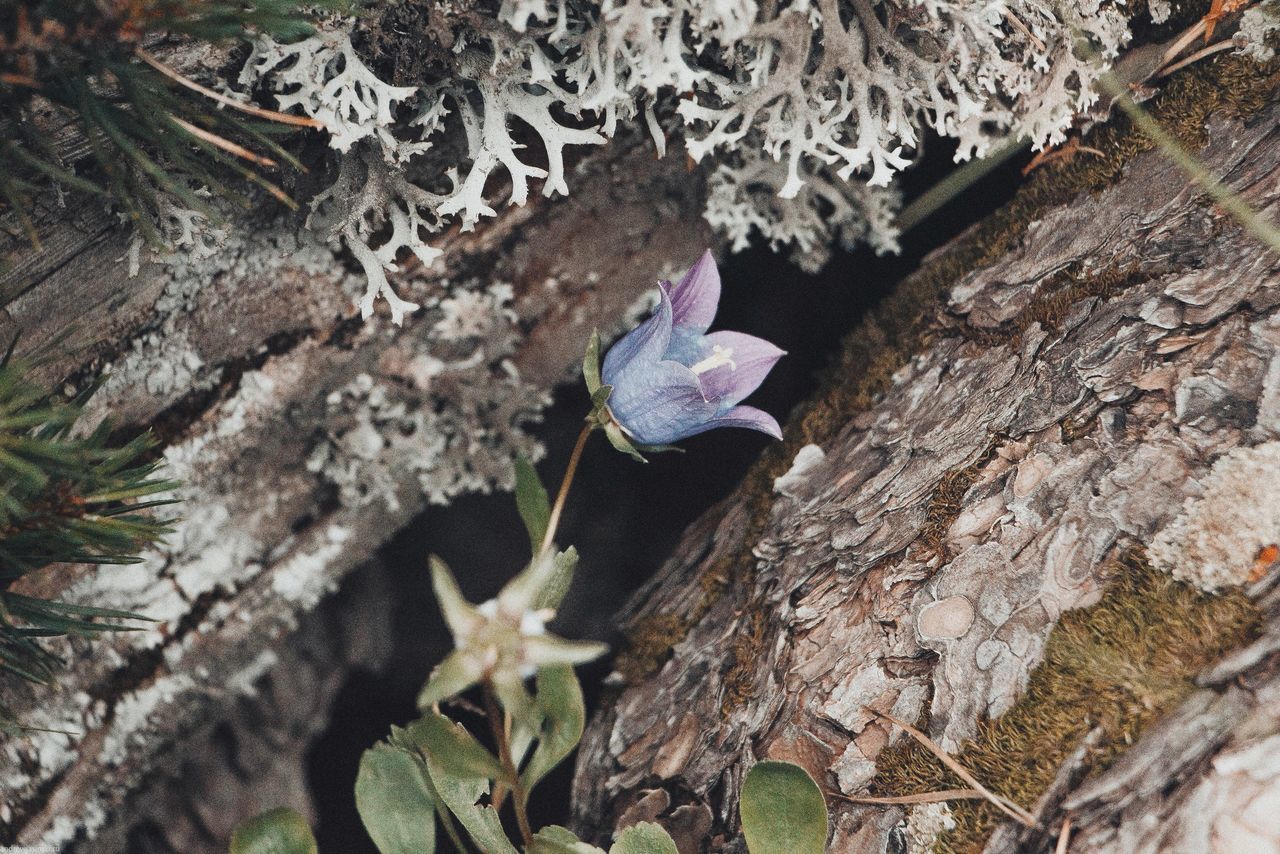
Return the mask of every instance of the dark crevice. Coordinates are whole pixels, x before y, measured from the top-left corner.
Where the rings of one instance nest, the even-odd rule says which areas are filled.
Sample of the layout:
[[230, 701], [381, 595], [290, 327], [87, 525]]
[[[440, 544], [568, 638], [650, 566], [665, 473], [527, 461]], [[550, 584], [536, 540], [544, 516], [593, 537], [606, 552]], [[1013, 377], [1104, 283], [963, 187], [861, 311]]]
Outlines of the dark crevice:
[[[448, 508], [429, 508], [380, 550], [380, 567], [363, 570], [385, 572], [396, 595], [390, 612], [396, 648], [379, 682], [366, 673], [355, 676], [334, 703], [330, 726], [311, 750], [329, 761], [312, 766], [308, 781], [320, 806], [317, 833], [321, 849], [363, 854], [374, 850], [359, 821], [351, 795], [360, 752], [414, 715], [414, 698], [432, 665], [446, 653], [449, 643], [423, 568], [427, 553], [439, 554], [453, 568], [466, 595], [474, 602], [490, 597], [527, 558], [528, 545], [509, 494], [458, 497]], [[684, 441], [685, 454], [657, 454], [643, 467], [619, 456], [600, 439], [589, 442], [565, 513], [560, 540], [575, 545], [583, 557], [578, 577], [553, 628], [565, 637], [606, 639], [615, 652], [623, 648], [613, 614], [669, 557], [683, 531], [709, 507], [734, 491], [751, 465], [771, 443], [765, 436], [740, 430], [720, 430]], [[768, 338], [789, 352], [749, 402], [783, 418], [817, 389], [821, 372], [838, 352], [842, 338], [897, 282], [918, 266], [925, 255], [1007, 200], [1020, 181], [1021, 158], [1006, 164], [904, 239], [900, 256], [878, 257], [866, 249], [838, 255], [816, 275], [805, 275], [784, 257], [761, 246], [726, 258], [721, 267], [725, 290], [714, 328], [738, 330]], [[545, 483], [557, 481], [588, 405], [585, 391], [572, 383], [559, 390], [537, 433], [549, 452], [538, 468]], [[532, 802], [534, 824], [566, 823], [573, 769], [570, 759], [539, 787]], [[924, 164], [904, 176], [908, 197], [923, 191], [951, 167], [952, 144], [932, 139]], [[604, 680], [613, 663], [600, 662], [579, 670], [590, 714], [607, 702]], [[655, 271], [636, 270], [637, 280], [650, 279]], [[672, 259], [677, 266], [695, 259]]]

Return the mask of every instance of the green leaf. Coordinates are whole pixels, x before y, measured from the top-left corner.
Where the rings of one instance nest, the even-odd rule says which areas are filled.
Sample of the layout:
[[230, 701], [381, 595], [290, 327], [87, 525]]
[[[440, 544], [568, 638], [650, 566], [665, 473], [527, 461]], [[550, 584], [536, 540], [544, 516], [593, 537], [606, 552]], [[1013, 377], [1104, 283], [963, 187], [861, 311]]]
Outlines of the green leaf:
[[571, 585], [579, 558], [575, 548], [571, 546], [553, 557], [553, 571], [535, 597], [531, 606], [532, 610], [558, 610]]
[[543, 828], [534, 835], [533, 843], [528, 850], [528, 854], [605, 854], [604, 850], [581, 841], [569, 830], [559, 826], [552, 825]]
[[515, 493], [517, 508], [529, 535], [534, 557], [538, 554], [548, 526], [551, 510], [548, 495], [531, 462], [522, 454], [516, 457], [514, 465], [516, 478]]
[[381, 854], [432, 854], [435, 850], [435, 804], [424, 763], [413, 755], [387, 744], [379, 744], [363, 753], [355, 786], [356, 805], [365, 828]]
[[497, 812], [489, 805], [480, 805], [476, 802], [488, 794], [490, 789], [489, 781], [481, 779], [463, 779], [449, 774], [435, 757], [427, 756], [426, 761], [431, 781], [438, 799], [444, 803], [484, 854], [517, 854], [516, 850], [507, 837]]
[[425, 756], [430, 756], [441, 769], [450, 776], [462, 779], [500, 779], [506, 776], [500, 761], [462, 726], [440, 714], [428, 713], [402, 730], [393, 730], [393, 744]]
[[824, 796], [817, 784], [803, 768], [792, 763], [779, 761], [764, 761], [756, 764], [749, 771], [741, 789], [740, 813], [743, 830], [750, 854], [824, 854], [826, 845], [828, 817]]
[[604, 428], [606, 436], [612, 446], [617, 450], [630, 456], [639, 462], [646, 463], [647, 461], [627, 438], [616, 423], [610, 422]]
[[585, 722], [584, 700], [580, 685], [571, 666], [561, 665], [540, 669], [537, 674], [535, 702], [542, 715], [542, 722], [537, 746], [521, 775], [521, 782], [526, 800], [533, 789], [547, 774], [570, 754], [577, 745], [583, 733]]
[[600, 353], [601, 345], [599, 331], [594, 329], [589, 339], [583, 362], [583, 376], [589, 394], [594, 395], [601, 385], [600, 362]]
[[317, 844], [306, 820], [297, 812], [288, 808], [278, 808], [262, 814], [243, 823], [234, 832], [230, 845], [230, 854], [317, 854]]
[[678, 854], [677, 846], [665, 829], [661, 825], [651, 822], [641, 822], [624, 829], [618, 836], [614, 844], [609, 850], [609, 854]]
[[405, 729], [393, 728], [391, 738], [392, 745], [417, 753], [425, 763], [436, 800], [444, 804], [473, 839], [481, 851], [491, 854], [518, 854], [504, 833], [500, 818], [492, 806], [477, 804], [479, 800], [490, 792], [490, 780], [505, 777], [501, 763], [462, 727], [439, 714], [428, 714]]

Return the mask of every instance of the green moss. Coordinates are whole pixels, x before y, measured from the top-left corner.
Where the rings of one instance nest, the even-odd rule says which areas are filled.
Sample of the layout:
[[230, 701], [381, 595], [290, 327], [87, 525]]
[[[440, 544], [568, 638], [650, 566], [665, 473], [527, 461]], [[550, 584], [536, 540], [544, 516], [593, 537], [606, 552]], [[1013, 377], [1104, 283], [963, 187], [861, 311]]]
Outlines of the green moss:
[[[1098, 772], [1115, 760], [1152, 720], [1193, 691], [1193, 675], [1257, 633], [1261, 618], [1255, 606], [1239, 591], [1212, 597], [1151, 568], [1139, 554], [1133, 552], [1112, 568], [1110, 581], [1098, 605], [1065, 614], [1050, 635], [1042, 664], [1033, 672], [1025, 695], [998, 720], [981, 722], [977, 737], [955, 757], [985, 785], [1029, 809], [1055, 777], [1064, 761], [1093, 727], [1101, 729], [1101, 738], [1085, 759], [1085, 770]], [[873, 790], [876, 795], [893, 796], [965, 786], [930, 754], [907, 738], [880, 754]], [[941, 839], [940, 852], [978, 852], [1004, 816], [983, 801], [952, 802], [956, 828]]]
[[[656, 671], [670, 656], [671, 648], [754, 563], [751, 550], [768, 516], [772, 479], [785, 472], [799, 449], [807, 444], [827, 445], [857, 412], [867, 410], [890, 387], [893, 374], [943, 332], [932, 320], [943, 307], [942, 299], [963, 276], [1002, 257], [1020, 244], [1029, 225], [1050, 209], [1066, 204], [1082, 192], [1096, 192], [1114, 184], [1129, 161], [1154, 145], [1121, 115], [1089, 135], [1087, 144], [1103, 155], [1082, 154], [1063, 165], [1034, 172], [1011, 201], [972, 229], [971, 233], [907, 278], [851, 331], [836, 362], [826, 372], [820, 391], [790, 418], [784, 440], [764, 454], [741, 485], [752, 519], [738, 548], [709, 567], [702, 581], [702, 599], [685, 620], [662, 615], [639, 620], [627, 634], [628, 642], [616, 665], [629, 680], [639, 680]], [[1206, 143], [1204, 123], [1212, 112], [1249, 116], [1268, 104], [1279, 82], [1280, 60], [1263, 66], [1241, 57], [1221, 55], [1194, 65], [1174, 76], [1146, 106], [1177, 139], [1194, 150]], [[1069, 270], [1023, 316], [1000, 329], [980, 333], [991, 344], [1014, 341], [1031, 322], [1054, 326], [1074, 303], [1087, 296], [1110, 296], [1140, 280], [1136, 270], [1119, 270], [1088, 276]], [[749, 675], [735, 663], [751, 661], [759, 650], [744, 641], [728, 663], [727, 683], [734, 702], [743, 702]]]

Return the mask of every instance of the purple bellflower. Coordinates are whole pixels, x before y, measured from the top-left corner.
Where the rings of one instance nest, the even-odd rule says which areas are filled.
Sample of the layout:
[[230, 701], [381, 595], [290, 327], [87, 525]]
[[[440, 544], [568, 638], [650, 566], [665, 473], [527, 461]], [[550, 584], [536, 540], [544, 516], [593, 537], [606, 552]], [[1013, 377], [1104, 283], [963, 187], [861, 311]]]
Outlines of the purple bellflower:
[[759, 386], [784, 351], [763, 339], [733, 331], [706, 332], [717, 311], [721, 290], [720, 276], [709, 249], [677, 285], [660, 282], [660, 302], [651, 317], [616, 343], [605, 356], [598, 380], [588, 374], [588, 387], [597, 399], [596, 387], [610, 387], [603, 404], [613, 424], [606, 424], [611, 440], [617, 438], [609, 428], [615, 424], [630, 443], [653, 449], [719, 427], [740, 427], [757, 430], [780, 440], [783, 436], [775, 418], [762, 410], [739, 403]]

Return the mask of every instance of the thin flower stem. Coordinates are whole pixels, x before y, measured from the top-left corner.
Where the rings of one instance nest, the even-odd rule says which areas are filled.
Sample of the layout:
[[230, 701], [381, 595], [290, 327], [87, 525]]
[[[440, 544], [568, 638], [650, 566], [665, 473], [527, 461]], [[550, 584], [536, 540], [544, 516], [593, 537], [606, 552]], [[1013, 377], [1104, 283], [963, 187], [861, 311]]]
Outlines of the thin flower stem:
[[545, 554], [552, 546], [568, 493], [575, 475], [585, 444], [593, 429], [593, 425], [589, 423], [583, 426], [572, 452], [549, 518], [545, 534], [539, 551], [539, 555]]
[[527, 847], [533, 844], [533, 836], [526, 809], [526, 799], [516, 766], [511, 753], [508, 728], [504, 724], [505, 718], [500, 708], [491, 683], [486, 682], [483, 691], [487, 715], [494, 738], [499, 750], [499, 758], [508, 777], [512, 795], [512, 801], [523, 843]]

